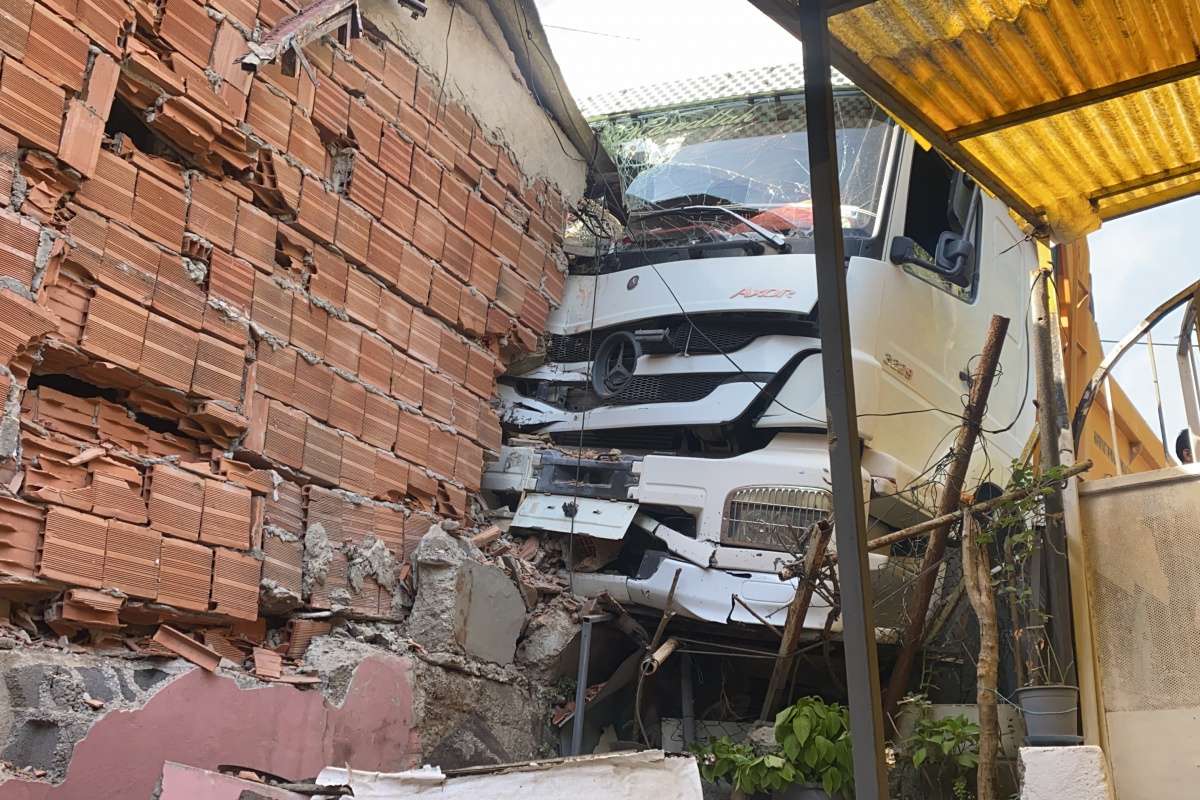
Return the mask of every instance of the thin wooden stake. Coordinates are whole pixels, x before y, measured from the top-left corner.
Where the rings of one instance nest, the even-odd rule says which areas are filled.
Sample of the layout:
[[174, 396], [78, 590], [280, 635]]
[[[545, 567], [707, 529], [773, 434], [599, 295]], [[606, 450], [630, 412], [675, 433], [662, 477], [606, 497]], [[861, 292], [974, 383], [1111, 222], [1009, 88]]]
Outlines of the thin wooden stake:
[[963, 536], [962, 546], [964, 579], [970, 603], [978, 619], [980, 635], [980, 648], [977, 663], [977, 702], [980, 730], [976, 796], [978, 800], [996, 800], [996, 763], [1000, 737], [996, 691], [998, 686], [999, 640], [996, 605], [991, 580], [990, 560], [986, 549], [980, 541], [978, 523], [971, 514], [963, 518]]
[[[1005, 317], [993, 315], [973, 378], [962, 425], [959, 430], [939, 504], [938, 516], [945, 516], [959, 508], [965, 479], [978, 436], [1009, 322]], [[884, 701], [884, 715], [893, 719], [898, 703], [908, 688], [913, 666], [922, 641], [926, 617], [942, 560], [951, 523], [946, 521], [931, 532], [917, 580], [907, 605], [909, 616], [898, 658], [893, 668]]]
[[828, 520], [820, 520], [813, 528], [809, 536], [808, 548], [805, 555], [805, 565], [794, 597], [789, 607], [783, 633], [759, 719], [765, 721], [771, 719], [780, 694], [782, 693], [792, 669], [798, 642], [821, 569], [825, 562], [826, 550], [833, 529]]

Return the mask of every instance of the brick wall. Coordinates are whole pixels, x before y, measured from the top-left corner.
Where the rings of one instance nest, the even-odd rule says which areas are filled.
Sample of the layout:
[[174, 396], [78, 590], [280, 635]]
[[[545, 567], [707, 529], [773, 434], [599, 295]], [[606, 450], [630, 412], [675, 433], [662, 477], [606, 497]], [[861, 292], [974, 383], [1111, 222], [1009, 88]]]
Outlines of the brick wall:
[[467, 494], [478, 489], [484, 456], [500, 447], [500, 424], [489, 403], [504, 357], [531, 347], [562, 291], [561, 241], [566, 206], [556, 187], [526, 178], [500, 141], [395, 45], [366, 35], [344, 49], [327, 39], [304, 48], [318, 81], [269, 65], [253, 75], [236, 64], [248, 41], [296, 9], [283, 0], [8, 0], [0, 11], [0, 359], [8, 416], [0, 431], [10, 455], [0, 479], [0, 584], [51, 595], [67, 586], [126, 594], [117, 611], [92, 590], [57, 599], [48, 618], [62, 631], [206, 613], [250, 622], [258, 616], [260, 579], [272, 609], [347, 607], [360, 616], [392, 618], [396, 575], [379, 573], [379, 546], [400, 565], [434, 519], [467, 517]]

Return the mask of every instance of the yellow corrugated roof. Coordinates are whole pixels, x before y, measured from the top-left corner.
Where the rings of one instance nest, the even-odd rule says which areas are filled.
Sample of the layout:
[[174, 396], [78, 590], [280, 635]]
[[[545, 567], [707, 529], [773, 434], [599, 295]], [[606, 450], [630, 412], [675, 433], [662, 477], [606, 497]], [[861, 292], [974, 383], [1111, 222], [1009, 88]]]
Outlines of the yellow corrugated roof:
[[1067, 242], [1096, 228], [1101, 221], [1200, 192], [1200, 0], [876, 0], [830, 18], [835, 65], [920, 135], [960, 164], [1036, 226]]

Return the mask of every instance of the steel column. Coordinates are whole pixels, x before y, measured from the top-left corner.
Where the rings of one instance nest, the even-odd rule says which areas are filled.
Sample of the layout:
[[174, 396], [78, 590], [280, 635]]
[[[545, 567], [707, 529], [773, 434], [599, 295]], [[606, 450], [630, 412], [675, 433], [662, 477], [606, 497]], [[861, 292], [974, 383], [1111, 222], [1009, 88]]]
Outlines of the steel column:
[[590, 615], [584, 617], [582, 626], [575, 698], [575, 704], [570, 755], [576, 756], [581, 755], [586, 707], [586, 693], [588, 686], [588, 677], [593, 619]]
[[834, 522], [839, 565], [844, 647], [856, 794], [858, 800], [885, 800], [888, 795], [883, 749], [884, 737], [873, 609], [866, 544], [866, 525], [848, 310], [830, 58], [830, 41], [825, 4], [819, 0], [801, 0], [797, 10], [802, 41], [810, 174], [820, 330], [833, 494]]

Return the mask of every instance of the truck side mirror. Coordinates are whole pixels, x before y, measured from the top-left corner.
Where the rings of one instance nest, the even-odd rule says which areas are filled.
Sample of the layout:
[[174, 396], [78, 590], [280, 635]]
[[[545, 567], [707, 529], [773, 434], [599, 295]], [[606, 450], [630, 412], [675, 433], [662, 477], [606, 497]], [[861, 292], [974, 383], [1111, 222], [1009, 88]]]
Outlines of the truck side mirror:
[[963, 172], [956, 172], [951, 182], [947, 203], [947, 222], [951, 231], [961, 234], [965, 232], [969, 219], [975, 192], [975, 185], [973, 180]]
[[962, 234], [947, 231], [940, 235], [934, 259], [934, 270], [955, 285], [966, 288], [970, 285], [970, 277], [969, 273], [974, 254], [973, 244]]
[[964, 288], [970, 285], [970, 269], [974, 253], [974, 247], [968, 239], [960, 234], [948, 231], [942, 233], [939, 239], [934, 259], [930, 261], [922, 256], [915, 241], [909, 237], [897, 236], [891, 242], [889, 258], [895, 265], [915, 265], [940, 275], [953, 284]]
[[938, 271], [933, 263], [919, 255], [916, 242], [911, 238], [903, 236], [897, 236], [892, 239], [890, 247], [889, 260], [898, 266], [907, 265], [913, 265], [934, 271]]

